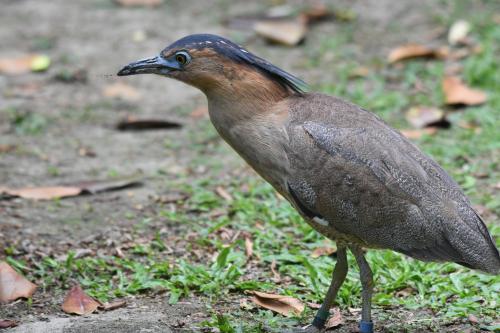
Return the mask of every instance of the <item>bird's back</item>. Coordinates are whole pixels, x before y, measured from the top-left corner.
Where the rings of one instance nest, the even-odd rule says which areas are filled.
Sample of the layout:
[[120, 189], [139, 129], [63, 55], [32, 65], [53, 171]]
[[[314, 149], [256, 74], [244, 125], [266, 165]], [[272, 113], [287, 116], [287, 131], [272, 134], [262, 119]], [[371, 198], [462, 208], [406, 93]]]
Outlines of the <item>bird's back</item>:
[[289, 187], [294, 201], [298, 201], [304, 215], [322, 218], [339, 232], [361, 241], [363, 246], [389, 248], [423, 260], [453, 261], [471, 267], [494, 273], [500, 271], [500, 256], [483, 222], [459, 187], [443, 169], [404, 137], [373, 114], [354, 105], [330, 96], [319, 94], [305, 94], [289, 98], [290, 116], [286, 126], [289, 142], [285, 147], [290, 166]]

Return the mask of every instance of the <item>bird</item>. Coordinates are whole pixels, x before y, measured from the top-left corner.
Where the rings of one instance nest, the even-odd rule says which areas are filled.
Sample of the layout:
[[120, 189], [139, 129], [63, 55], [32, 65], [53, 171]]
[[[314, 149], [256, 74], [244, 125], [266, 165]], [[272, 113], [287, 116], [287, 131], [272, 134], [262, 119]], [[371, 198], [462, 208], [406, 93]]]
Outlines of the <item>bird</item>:
[[252, 168], [291, 204], [311, 227], [337, 244], [337, 258], [330, 285], [323, 302], [311, 324], [294, 331], [301, 332], [323, 332], [331, 308], [348, 271], [347, 249], [354, 255], [360, 273], [362, 308], [359, 328], [361, 333], [373, 333], [371, 307], [374, 284], [372, 271], [364, 255], [368, 249], [389, 249], [423, 261], [454, 262], [469, 268], [492, 274], [500, 274], [500, 256], [493, 239], [483, 221], [459, 186], [442, 167], [401, 134], [375, 114], [340, 98], [308, 91], [304, 81], [252, 53], [243, 47], [223, 37], [210, 34], [193, 34], [179, 39], [162, 50], [157, 56], [133, 62], [123, 67], [116, 75], [156, 74], [183, 82], [201, 90], [207, 97], [210, 120], [219, 134]]

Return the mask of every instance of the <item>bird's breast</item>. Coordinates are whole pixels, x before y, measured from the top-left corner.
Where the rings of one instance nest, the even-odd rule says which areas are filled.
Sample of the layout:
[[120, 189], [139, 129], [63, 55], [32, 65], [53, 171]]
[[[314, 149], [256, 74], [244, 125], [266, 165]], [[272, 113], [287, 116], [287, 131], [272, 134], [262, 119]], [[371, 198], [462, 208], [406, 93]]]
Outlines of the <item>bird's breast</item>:
[[287, 156], [283, 148], [283, 144], [287, 139], [286, 132], [281, 124], [271, 115], [252, 117], [244, 119], [236, 119], [229, 114], [215, 111], [209, 107], [211, 121], [221, 136], [252, 168], [282, 194], [286, 188], [286, 180], [288, 175], [289, 165]]

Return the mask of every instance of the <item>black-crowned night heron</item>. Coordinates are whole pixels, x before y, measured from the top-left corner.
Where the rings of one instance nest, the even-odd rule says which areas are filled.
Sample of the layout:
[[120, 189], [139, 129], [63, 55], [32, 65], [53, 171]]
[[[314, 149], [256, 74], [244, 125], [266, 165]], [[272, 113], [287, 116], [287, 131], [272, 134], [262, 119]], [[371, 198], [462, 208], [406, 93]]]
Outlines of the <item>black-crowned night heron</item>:
[[179, 80], [200, 89], [207, 96], [211, 121], [221, 136], [267, 181], [294, 206], [304, 219], [316, 230], [337, 243], [337, 261], [326, 297], [312, 324], [303, 330], [315, 333], [323, 329], [331, 307], [347, 273], [346, 248], [350, 249], [359, 265], [362, 288], [362, 313], [360, 327], [361, 333], [372, 332], [371, 303], [373, 288], [372, 272], [364, 256], [363, 248], [391, 249], [424, 261], [449, 261], [497, 275], [500, 269], [499, 253], [483, 221], [459, 187], [441, 167], [398, 132], [390, 127], [375, 115], [351, 103], [324, 94], [303, 92], [301, 80], [251, 53], [240, 46], [222, 37], [206, 34], [186, 36], [164, 49], [158, 56], [129, 64], [119, 72], [120, 76], [151, 73]]

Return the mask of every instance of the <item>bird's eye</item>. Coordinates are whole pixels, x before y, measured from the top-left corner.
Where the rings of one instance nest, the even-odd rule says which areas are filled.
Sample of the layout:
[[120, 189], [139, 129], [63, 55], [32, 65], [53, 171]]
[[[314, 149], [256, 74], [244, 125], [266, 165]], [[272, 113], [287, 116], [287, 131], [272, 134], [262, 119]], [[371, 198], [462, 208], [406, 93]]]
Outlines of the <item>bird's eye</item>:
[[175, 58], [175, 59], [179, 64], [183, 65], [187, 64], [190, 60], [190, 57], [188, 53], [183, 51], [176, 53]]

